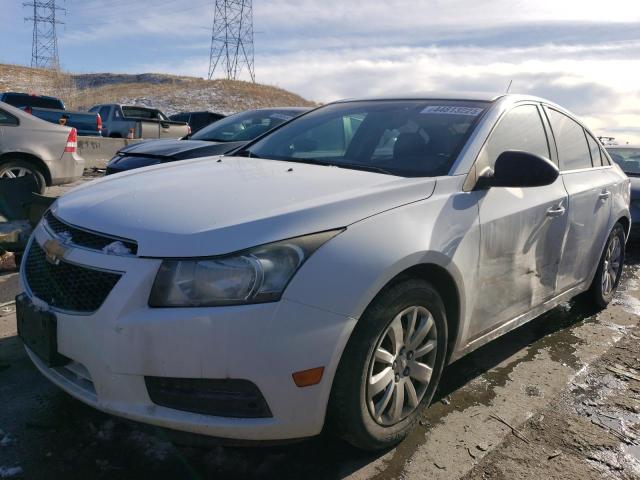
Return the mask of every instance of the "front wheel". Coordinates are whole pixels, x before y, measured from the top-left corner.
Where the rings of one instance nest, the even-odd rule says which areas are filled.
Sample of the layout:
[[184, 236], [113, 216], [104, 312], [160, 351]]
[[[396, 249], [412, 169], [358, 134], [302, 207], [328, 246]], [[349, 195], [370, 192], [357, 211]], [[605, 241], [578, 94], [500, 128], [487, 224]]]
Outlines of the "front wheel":
[[588, 292], [590, 298], [597, 307], [601, 308], [605, 308], [613, 298], [621, 278], [624, 263], [625, 253], [625, 232], [623, 227], [620, 223], [616, 223], [610, 234], [600, 259], [596, 273], [593, 281]]
[[444, 366], [447, 344], [447, 327], [444, 304], [439, 294], [428, 282], [417, 279], [409, 279], [399, 282], [380, 293], [362, 316], [346, 348], [337, 371], [330, 404], [329, 417], [331, 424], [343, 438], [359, 448], [367, 450], [378, 450], [393, 446], [404, 438], [419, 419], [421, 413], [431, 401]]

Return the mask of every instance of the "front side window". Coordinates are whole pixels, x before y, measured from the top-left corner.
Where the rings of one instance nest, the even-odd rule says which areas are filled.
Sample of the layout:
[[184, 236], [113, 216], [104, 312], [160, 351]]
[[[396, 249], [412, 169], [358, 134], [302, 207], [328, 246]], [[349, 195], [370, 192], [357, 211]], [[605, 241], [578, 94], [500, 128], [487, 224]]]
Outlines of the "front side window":
[[550, 121], [557, 147], [561, 171], [571, 170], [588, 168], [592, 166], [589, 148], [583, 127], [575, 121], [567, 116], [553, 109], [547, 109], [548, 115]]
[[478, 174], [486, 167], [493, 168], [496, 160], [504, 151], [515, 150], [527, 152], [549, 159], [550, 155], [548, 142], [539, 111], [537, 106], [530, 104], [515, 107], [504, 115], [496, 126], [479, 154], [477, 165]]
[[484, 102], [442, 100], [407, 100], [397, 101], [385, 100], [381, 101], [357, 101], [332, 104], [313, 111], [287, 124], [248, 148], [245, 154], [267, 159], [328, 165], [346, 168], [368, 170], [394, 175], [410, 177], [424, 177], [446, 175], [455, 161], [459, 152], [481, 115], [489, 104]]
[[19, 123], [18, 119], [4, 110], [0, 110], [0, 126], [17, 126]]

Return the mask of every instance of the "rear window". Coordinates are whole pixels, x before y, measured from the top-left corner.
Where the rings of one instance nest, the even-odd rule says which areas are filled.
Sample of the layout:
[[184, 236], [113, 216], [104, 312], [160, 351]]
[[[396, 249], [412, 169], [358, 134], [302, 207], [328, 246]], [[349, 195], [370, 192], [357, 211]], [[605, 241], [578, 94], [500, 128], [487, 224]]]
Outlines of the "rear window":
[[54, 109], [64, 110], [64, 105], [61, 100], [55, 98], [47, 97], [35, 96], [24, 94], [7, 94], [3, 97], [3, 101], [15, 107], [23, 109], [27, 107]]
[[19, 122], [17, 118], [7, 112], [3, 111], [5, 110], [0, 110], [0, 125], [5, 126], [15, 126], [19, 124]]
[[247, 154], [261, 158], [327, 165], [359, 170], [366, 170], [406, 177], [423, 177], [447, 175], [459, 152], [488, 104], [484, 102], [446, 100], [385, 100], [381, 101], [359, 101], [338, 103], [319, 108], [286, 124], [247, 149]]
[[135, 107], [123, 106], [122, 110], [125, 117], [133, 118], [148, 119], [158, 119], [167, 120], [158, 110]]
[[640, 148], [608, 148], [607, 150], [610, 156], [622, 169], [626, 173], [630, 175], [640, 175]]

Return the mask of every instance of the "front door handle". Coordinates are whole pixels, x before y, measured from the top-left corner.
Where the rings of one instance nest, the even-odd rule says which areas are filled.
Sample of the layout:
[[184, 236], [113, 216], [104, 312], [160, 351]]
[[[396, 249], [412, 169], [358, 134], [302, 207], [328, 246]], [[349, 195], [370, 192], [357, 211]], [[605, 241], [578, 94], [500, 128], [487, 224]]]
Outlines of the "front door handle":
[[563, 216], [566, 211], [565, 207], [561, 206], [563, 205], [560, 205], [549, 208], [546, 212], [547, 217], [549, 217], [553, 218]]
[[611, 193], [611, 192], [607, 190], [603, 190], [599, 195], [599, 199], [604, 200], [608, 199], [610, 197]]

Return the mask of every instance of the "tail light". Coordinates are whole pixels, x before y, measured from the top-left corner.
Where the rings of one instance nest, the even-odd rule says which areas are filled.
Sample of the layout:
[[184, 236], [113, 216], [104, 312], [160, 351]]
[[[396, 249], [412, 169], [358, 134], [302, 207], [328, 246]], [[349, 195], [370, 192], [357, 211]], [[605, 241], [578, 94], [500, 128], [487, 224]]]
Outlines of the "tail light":
[[32, 107], [28, 106], [27, 105], [24, 109], [25, 112], [29, 114], [32, 114]]
[[188, 125], [188, 135], [191, 135], [192, 133], [192, 129], [190, 125]]
[[102, 122], [102, 120], [100, 114], [97, 114], [96, 120], [97, 128], [98, 132], [101, 132], [103, 127]]
[[66, 153], [75, 153], [77, 149], [77, 132], [76, 128], [72, 128], [69, 134], [64, 151]]

